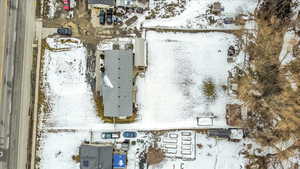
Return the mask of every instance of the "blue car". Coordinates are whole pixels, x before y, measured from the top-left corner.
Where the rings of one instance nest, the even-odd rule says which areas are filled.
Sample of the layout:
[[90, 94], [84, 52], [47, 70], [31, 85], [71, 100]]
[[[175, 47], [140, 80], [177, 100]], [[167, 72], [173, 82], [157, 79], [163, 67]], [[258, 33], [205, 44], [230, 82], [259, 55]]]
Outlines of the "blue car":
[[137, 134], [136, 132], [127, 131], [123, 133], [123, 137], [126, 138], [134, 138], [138, 135]]
[[58, 28], [57, 31], [58, 34], [63, 35], [71, 36], [72, 34], [72, 32], [70, 28]]

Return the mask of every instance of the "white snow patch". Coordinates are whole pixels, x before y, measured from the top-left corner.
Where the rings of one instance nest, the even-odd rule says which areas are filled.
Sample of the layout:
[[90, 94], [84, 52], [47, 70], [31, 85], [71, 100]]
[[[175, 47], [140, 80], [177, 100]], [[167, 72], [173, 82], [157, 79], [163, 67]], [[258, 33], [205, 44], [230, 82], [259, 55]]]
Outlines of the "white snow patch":
[[300, 39], [300, 37], [296, 35], [295, 31], [287, 31], [284, 36], [284, 40], [281, 52], [279, 58], [283, 65], [285, 65], [289, 63], [293, 60], [296, 58], [293, 55], [292, 50], [294, 46], [294, 45], [298, 43]]
[[45, 50], [45, 63], [43, 69], [43, 76], [45, 91], [50, 100], [51, 111], [47, 117], [46, 124], [50, 127], [80, 128], [83, 126], [89, 128], [93, 126], [93, 124], [101, 123], [101, 120], [96, 115], [95, 104], [93, 98], [91, 89], [85, 78], [86, 68], [86, 49], [80, 41], [72, 38], [73, 42], [62, 43], [63, 38], [55, 39], [48, 38], [47, 41], [50, 47], [57, 49], [65, 49], [61, 51], [55, 51]]
[[47, 17], [51, 19], [52, 17], [53, 19], [56, 11], [57, 6], [58, 8], [58, 2], [57, 4], [56, 0], [49, 0], [47, 5], [48, 5], [49, 8], [47, 9], [49, 9]]
[[47, 133], [47, 132], [43, 134], [43, 140], [41, 144], [41, 146], [37, 154], [41, 159], [41, 160], [38, 166], [42, 169], [79, 169], [79, 163], [76, 163], [72, 158], [73, 155], [78, 155], [79, 153], [79, 147], [82, 142], [89, 139], [89, 132], [73, 132], [51, 133]]

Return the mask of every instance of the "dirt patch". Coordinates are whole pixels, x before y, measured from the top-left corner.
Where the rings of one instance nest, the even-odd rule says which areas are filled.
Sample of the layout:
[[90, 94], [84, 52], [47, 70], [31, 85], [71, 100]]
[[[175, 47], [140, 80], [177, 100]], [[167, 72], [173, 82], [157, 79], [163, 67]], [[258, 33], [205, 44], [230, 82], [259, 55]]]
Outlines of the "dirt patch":
[[150, 147], [147, 152], [147, 163], [150, 165], [158, 164], [162, 161], [163, 161], [165, 157], [164, 158], [164, 153], [161, 149], [157, 148]]

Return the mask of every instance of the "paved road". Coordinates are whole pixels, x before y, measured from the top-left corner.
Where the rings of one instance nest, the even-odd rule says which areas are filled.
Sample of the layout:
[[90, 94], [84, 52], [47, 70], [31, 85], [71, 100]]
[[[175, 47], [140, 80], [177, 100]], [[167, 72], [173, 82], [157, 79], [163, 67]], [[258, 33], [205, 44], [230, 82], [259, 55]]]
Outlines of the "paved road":
[[[1, 1], [0, 4], [0, 17], [0, 24], [1, 22], [2, 26], [0, 26], [0, 88], [1, 89], [2, 89], [3, 83], [1, 82], [4, 82], [3, 75], [4, 62], [5, 46], [6, 25], [7, 3], [5, 1]], [[6, 154], [6, 153], [8, 146], [8, 142], [6, 139], [9, 133], [9, 123], [8, 125], [9, 119], [9, 115], [7, 114], [1, 113], [2, 91], [2, 90], [0, 90], [0, 146], [0, 151], [3, 152], [3, 156], [1, 158], [0, 156], [0, 161], [5, 161], [7, 157]], [[7, 168], [7, 163], [0, 162], [0, 169], [4, 169]]]
[[[15, 44], [16, 38], [16, 22], [17, 18], [15, 10], [11, 10], [11, 6], [16, 6], [16, 3], [12, 4], [8, 1], [4, 1], [0, 4], [4, 6], [1, 8], [7, 8], [3, 20], [7, 21], [5, 22], [5, 35], [3, 48], [4, 54], [2, 58], [2, 66], [1, 75], [2, 73], [1, 80], [2, 84], [1, 85], [2, 89], [1, 94], [1, 113], [0, 118], [1, 116], [0, 134], [2, 142], [1, 148], [3, 152], [1, 167], [5, 169], [8, 167], [9, 152], [9, 148], [10, 122], [11, 109], [12, 93], [12, 86], [14, 63], [13, 57], [9, 57], [15, 55], [15, 48], [8, 47]], [[15, 30], [13, 31], [8, 31], [8, 29]]]
[[0, 100], [0, 150], [3, 150], [4, 154], [0, 160], [0, 169], [25, 169], [27, 160], [28, 130], [30, 94], [31, 88], [30, 80], [32, 60], [32, 44], [34, 28], [34, 0], [2, 0], [0, 9], [7, 7], [7, 11], [4, 11], [4, 15], [1, 15], [1, 21], [6, 20], [3, 25], [5, 28], [5, 38], [4, 45], [0, 47], [0, 53], [3, 49], [5, 54], [1, 56], [0, 79], [1, 85]]

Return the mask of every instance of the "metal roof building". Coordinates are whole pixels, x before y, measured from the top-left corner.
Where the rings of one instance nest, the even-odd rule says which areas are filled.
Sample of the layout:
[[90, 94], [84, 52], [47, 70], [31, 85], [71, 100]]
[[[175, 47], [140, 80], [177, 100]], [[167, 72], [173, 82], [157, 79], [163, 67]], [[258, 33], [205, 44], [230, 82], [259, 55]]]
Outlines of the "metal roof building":
[[100, 5], [115, 6], [116, 5], [116, 1], [114, 0], [88, 0], [88, 4], [91, 5]]
[[226, 138], [230, 138], [230, 134], [231, 134], [230, 130], [226, 129], [210, 129], [212, 130], [208, 130], [208, 136], [211, 137]]
[[147, 62], [145, 50], [145, 39], [141, 38], [137, 38], [136, 37], [135, 42], [134, 51], [135, 49], [134, 65], [137, 67], [145, 67], [147, 66]]
[[110, 50], [108, 51], [104, 51], [104, 66], [105, 70], [104, 74], [108, 77], [112, 85], [113, 86], [102, 85], [103, 96], [104, 110], [104, 116], [109, 117], [127, 117], [132, 115], [133, 111], [133, 55], [132, 51], [124, 50]]
[[80, 169], [112, 169], [113, 163], [113, 147], [110, 145], [98, 145], [86, 144], [82, 144], [79, 149], [80, 161]]

